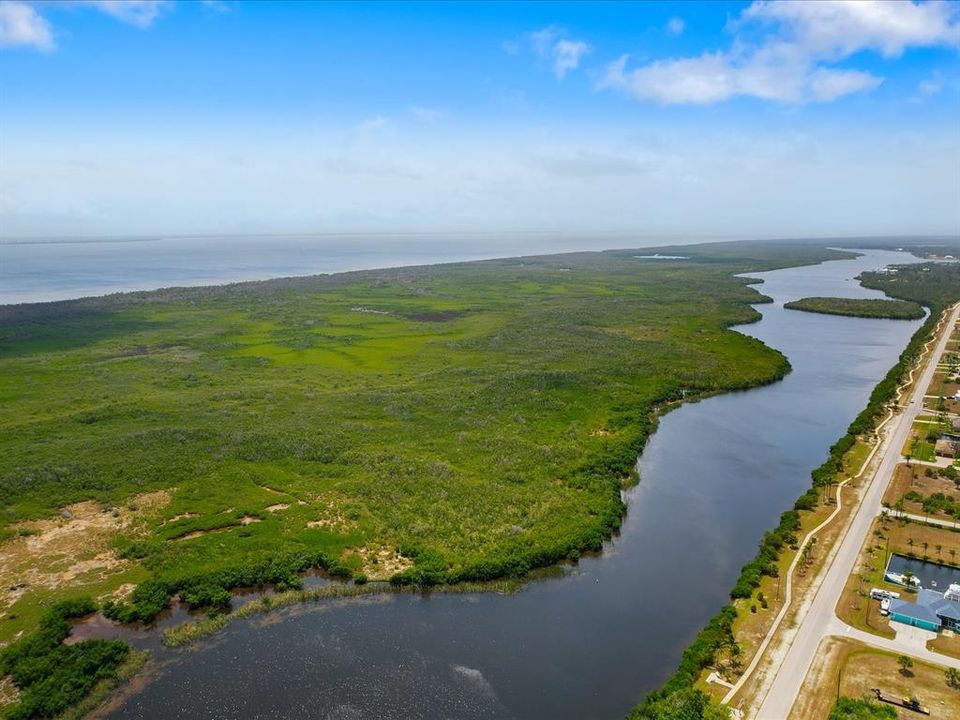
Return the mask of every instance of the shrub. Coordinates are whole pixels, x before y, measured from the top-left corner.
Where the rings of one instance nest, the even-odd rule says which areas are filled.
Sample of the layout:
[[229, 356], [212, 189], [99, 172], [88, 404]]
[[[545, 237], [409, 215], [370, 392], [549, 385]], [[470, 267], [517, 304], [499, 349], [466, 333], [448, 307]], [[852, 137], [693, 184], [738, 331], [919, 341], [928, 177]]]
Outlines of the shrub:
[[55, 717], [67, 708], [83, 699], [100, 680], [116, 677], [117, 668], [127, 655], [129, 648], [120, 640], [89, 640], [70, 645], [62, 644], [70, 632], [69, 620], [94, 612], [97, 606], [89, 597], [59, 602], [45, 614], [36, 630], [5, 649], [0, 655], [0, 675], [9, 674], [20, 693], [19, 702], [7, 709], [4, 717], [8, 720], [23, 720]]

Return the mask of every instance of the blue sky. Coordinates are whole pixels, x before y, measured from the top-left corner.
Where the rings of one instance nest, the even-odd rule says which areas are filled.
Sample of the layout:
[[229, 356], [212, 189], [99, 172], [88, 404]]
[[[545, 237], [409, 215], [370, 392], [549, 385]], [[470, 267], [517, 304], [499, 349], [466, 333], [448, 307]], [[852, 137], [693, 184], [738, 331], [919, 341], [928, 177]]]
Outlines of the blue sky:
[[387, 230], [518, 230], [773, 235], [960, 233], [960, 4], [896, 2], [794, 3], [308, 3], [0, 0], [0, 235]]

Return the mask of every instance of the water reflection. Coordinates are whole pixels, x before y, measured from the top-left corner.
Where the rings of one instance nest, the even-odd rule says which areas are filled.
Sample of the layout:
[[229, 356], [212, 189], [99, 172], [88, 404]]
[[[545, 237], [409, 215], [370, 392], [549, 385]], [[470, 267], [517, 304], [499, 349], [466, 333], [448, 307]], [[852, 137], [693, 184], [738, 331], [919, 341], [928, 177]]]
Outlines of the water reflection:
[[187, 652], [165, 651], [173, 659], [149, 685], [113, 712], [114, 718], [368, 718], [618, 718], [676, 668], [681, 651], [724, 602], [742, 564], [754, 554], [760, 536], [809, 484], [809, 474], [866, 403], [871, 390], [893, 364], [920, 322], [835, 317], [784, 310], [781, 303], [809, 295], [878, 296], [852, 280], [861, 271], [914, 260], [904, 253], [870, 251], [862, 258], [757, 274], [774, 303], [757, 306], [764, 319], [739, 329], [786, 353], [794, 371], [778, 384], [687, 404], [665, 416], [640, 460], [642, 482], [628, 493], [629, 511], [621, 532], [599, 557], [584, 558], [567, 576], [530, 584], [516, 595], [397, 595], [291, 608], [262, 619], [233, 623], [222, 635]]

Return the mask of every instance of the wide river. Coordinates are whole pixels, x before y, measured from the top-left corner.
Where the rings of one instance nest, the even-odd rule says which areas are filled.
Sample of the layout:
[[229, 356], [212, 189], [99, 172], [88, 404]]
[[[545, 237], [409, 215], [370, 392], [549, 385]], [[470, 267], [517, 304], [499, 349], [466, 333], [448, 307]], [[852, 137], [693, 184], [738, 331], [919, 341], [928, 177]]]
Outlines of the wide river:
[[781, 383], [686, 404], [665, 416], [639, 461], [642, 481], [628, 493], [629, 510], [621, 532], [599, 556], [585, 558], [561, 577], [531, 583], [515, 595], [390, 595], [290, 608], [255, 620], [235, 622], [219, 635], [185, 650], [162, 650], [150, 681], [111, 712], [113, 718], [385, 718], [618, 718], [674, 670], [684, 647], [725, 601], [741, 565], [754, 555], [760, 536], [810, 483], [810, 472], [865, 404], [872, 389], [893, 364], [920, 322], [845, 318], [783, 310], [784, 301], [811, 295], [878, 297], [852, 279], [861, 271], [916, 260], [905, 253], [872, 251], [857, 259], [755, 274], [765, 280], [761, 290], [776, 302], [759, 306], [761, 322], [737, 328], [786, 353], [794, 369]]

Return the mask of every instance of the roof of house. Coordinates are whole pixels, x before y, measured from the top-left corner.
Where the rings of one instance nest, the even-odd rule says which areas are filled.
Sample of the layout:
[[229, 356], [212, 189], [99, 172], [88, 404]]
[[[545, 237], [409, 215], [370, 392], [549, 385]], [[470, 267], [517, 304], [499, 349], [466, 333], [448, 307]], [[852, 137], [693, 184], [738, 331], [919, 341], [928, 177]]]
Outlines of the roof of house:
[[897, 614], [939, 625], [940, 621], [936, 614], [929, 608], [925, 605], [922, 605], [908, 601], [895, 599], [890, 602], [889, 612], [892, 614]]
[[955, 602], [944, 598], [943, 594], [929, 589], [920, 589], [917, 596], [917, 602], [895, 599], [890, 602], [889, 612], [933, 623], [939, 624], [941, 616], [960, 622], [960, 603]]
[[956, 621], [960, 621], [960, 604], [952, 601], [940, 598], [927, 606], [939, 616], [949, 618]]

